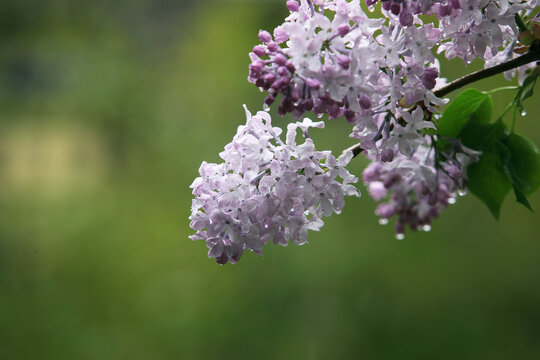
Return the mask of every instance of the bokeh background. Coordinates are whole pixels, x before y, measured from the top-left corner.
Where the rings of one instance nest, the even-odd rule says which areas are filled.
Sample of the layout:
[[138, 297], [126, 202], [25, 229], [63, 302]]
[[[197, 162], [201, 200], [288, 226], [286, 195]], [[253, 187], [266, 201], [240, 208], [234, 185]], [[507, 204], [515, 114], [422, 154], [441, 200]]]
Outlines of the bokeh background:
[[[218, 154], [245, 120], [242, 104], [257, 112], [264, 96], [247, 80], [248, 52], [256, 42], [259, 28], [272, 29], [287, 15], [282, 1], [66, 0], [0, 1], [0, 359], [457, 359], [530, 359], [540, 357], [540, 215], [517, 205], [509, 194], [500, 221], [495, 221], [485, 207], [471, 195], [461, 199], [436, 221], [430, 233], [407, 233], [404, 241], [395, 241], [391, 227], [380, 227], [374, 214], [374, 202], [367, 196], [350, 200], [342, 215], [329, 218], [321, 233], [311, 233], [309, 245], [283, 247], [268, 245], [263, 258], [248, 252], [237, 265], [219, 266], [207, 257], [205, 244], [189, 240], [190, 187], [202, 160], [219, 161]], [[354, 142], [347, 138], [349, 126], [336, 119], [316, 134], [319, 147], [339, 151]], [[518, 120], [517, 128], [540, 145], [539, 96], [529, 101], [529, 116]], [[479, 67], [476, 63], [466, 69], [460, 61], [442, 62], [450, 80]], [[500, 76], [475, 85], [482, 90], [507, 84]], [[496, 113], [501, 111], [510, 100], [511, 93], [495, 94]], [[367, 162], [359, 158], [350, 167], [358, 175]], [[532, 207], [540, 210], [540, 195], [531, 196]], [[275, 117], [275, 123], [283, 126], [292, 119]]]

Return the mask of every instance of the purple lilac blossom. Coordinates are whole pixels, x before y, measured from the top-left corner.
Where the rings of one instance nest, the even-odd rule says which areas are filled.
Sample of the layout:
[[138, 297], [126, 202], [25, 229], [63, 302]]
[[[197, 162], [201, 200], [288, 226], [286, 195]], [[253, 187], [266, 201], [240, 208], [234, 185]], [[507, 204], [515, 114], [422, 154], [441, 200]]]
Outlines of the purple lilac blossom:
[[538, 4], [536, 0], [523, 1], [519, 0], [461, 0], [453, 2], [460, 6], [442, 16], [438, 13], [444, 42], [438, 48], [439, 53], [444, 52], [447, 58], [460, 57], [468, 63], [477, 58], [487, 60], [496, 55], [500, 49], [506, 48], [518, 36], [518, 30], [515, 21], [515, 15], [521, 13], [532, 10]]
[[[485, 60], [486, 66], [492, 66], [513, 56], [512, 41], [518, 36], [514, 15], [533, 9], [537, 0], [522, 1], [462, 0], [382, 0], [383, 19], [371, 19], [363, 12], [358, 1], [333, 0], [303, 1], [287, 1], [290, 14], [271, 36], [268, 32], [263, 45], [257, 45], [250, 55], [252, 62], [248, 79], [268, 94], [264, 102], [267, 107], [272, 104], [281, 96], [278, 112], [282, 115], [290, 112], [298, 118], [308, 111], [313, 111], [320, 117], [325, 113], [331, 118], [343, 117], [354, 126], [350, 136], [359, 140], [368, 157], [380, 162], [409, 164], [406, 180], [396, 182], [400, 187], [390, 188], [402, 209], [410, 210], [408, 193], [418, 182], [411, 171], [412, 164], [417, 164], [416, 174], [435, 174], [441, 188], [428, 187], [431, 192], [422, 198], [422, 192], [416, 192], [417, 204], [431, 204], [434, 192], [447, 193], [446, 198], [450, 200], [458, 188], [456, 184], [463, 184], [464, 177], [453, 177], [444, 172], [446, 163], [426, 165], [421, 163], [417, 155], [430, 149], [430, 138], [425, 135], [425, 129], [436, 129], [430, 114], [438, 113], [447, 100], [437, 98], [433, 91], [446, 84], [446, 80], [439, 77], [439, 63], [433, 52], [444, 53], [448, 58], [461, 57], [466, 63], [478, 58]], [[407, 223], [416, 230], [422, 222], [429, 223], [446, 205], [445, 196], [439, 195], [443, 200], [435, 203], [427, 214], [417, 210], [408, 215], [400, 213], [398, 228]], [[434, 23], [424, 22], [418, 15], [436, 15], [439, 21]], [[403, 168], [398, 166], [392, 176], [402, 176]], [[518, 69], [522, 79], [524, 70], [535, 66], [531, 64]], [[366, 4], [371, 7], [378, 0], [366, 0]]]
[[326, 114], [331, 118], [345, 117], [352, 125], [359, 121], [364, 122], [378, 113], [392, 111], [398, 118], [403, 110], [398, 104], [403, 98], [410, 105], [427, 98], [433, 99], [435, 105], [440, 105], [440, 100], [435, 98], [431, 92], [437, 83], [438, 67], [431, 50], [441, 40], [441, 32], [432, 25], [405, 27], [399, 26], [399, 21], [385, 25], [385, 19], [370, 19], [360, 6], [359, 0], [348, 1], [340, 0], [310, 2], [303, 0], [291, 7], [291, 1], [287, 2], [288, 8], [293, 9], [283, 24], [274, 29], [272, 39], [269, 32], [261, 31], [259, 37], [263, 44], [257, 45], [250, 54], [251, 61], [248, 80], [269, 93], [264, 101], [266, 106], [270, 106], [281, 96], [278, 108], [279, 114], [293, 113], [298, 119], [307, 111], [313, 111], [320, 116]]
[[[402, 27], [397, 20], [385, 25], [385, 19], [371, 19], [363, 12], [359, 1], [332, 0], [315, 2], [301, 1], [297, 7], [288, 2], [289, 9], [293, 9], [283, 24], [276, 28], [273, 35], [263, 30], [259, 34], [262, 44], [255, 46], [250, 54], [252, 62], [249, 68], [249, 80], [268, 93], [265, 102], [266, 108], [281, 97], [277, 111], [282, 115], [290, 112], [298, 118], [308, 111], [313, 111], [320, 117], [325, 114], [332, 118], [344, 117], [354, 127], [350, 136], [361, 140], [363, 148], [379, 150], [380, 144], [379, 139], [393, 136], [392, 131], [400, 129], [398, 120], [404, 116], [415, 103], [423, 103], [427, 110], [435, 112], [446, 101], [436, 97], [432, 91], [446, 82], [439, 77], [439, 65], [431, 49], [440, 42], [442, 34], [433, 24]], [[388, 133], [380, 133], [388, 113], [392, 114]], [[414, 149], [415, 145], [411, 144], [409, 148]]]
[[[239, 127], [237, 133], [220, 155], [224, 162], [217, 164], [203, 162], [199, 170], [200, 175], [191, 186], [194, 196], [190, 226], [197, 232], [189, 238], [196, 240], [204, 240], [209, 249], [208, 256], [215, 259], [219, 264], [236, 263], [247, 249], [262, 255], [262, 248], [270, 241], [285, 247], [290, 241], [298, 245], [306, 244], [308, 229], [317, 231], [324, 225], [323, 218], [342, 211], [344, 204], [344, 196], [360, 196], [359, 192], [352, 184], [359, 180], [344, 168], [352, 158], [352, 152], [347, 152], [337, 159], [328, 151], [316, 151], [308, 130], [313, 127], [323, 128], [324, 122], [313, 122], [308, 119], [288, 125], [285, 143], [279, 136], [283, 130], [277, 127], [272, 127], [270, 115], [262, 111], [253, 116], [246, 108], [247, 124]], [[301, 130], [302, 143], [296, 141], [297, 131]]]
[[435, 151], [429, 143], [417, 147], [412, 156], [405, 156], [399, 152], [394, 150], [392, 156], [385, 159], [376, 159], [363, 171], [363, 179], [369, 190], [370, 195], [377, 201], [382, 201], [375, 211], [380, 218], [380, 224], [387, 224], [390, 218], [396, 216], [397, 220], [395, 224], [396, 238], [403, 239], [406, 224], [413, 230], [420, 230], [429, 231], [432, 222], [448, 205], [456, 202], [457, 194], [465, 194], [465, 182], [467, 178], [467, 168], [469, 164], [478, 160], [480, 153], [467, 148], [454, 139], [448, 139], [453, 145], [453, 149], [443, 155], [442, 161], [435, 168]]
[[[486, 60], [496, 55], [501, 48], [505, 48], [517, 36], [517, 29], [514, 18], [516, 14], [532, 10], [537, 5], [537, 0], [384, 0], [382, 4], [383, 14], [402, 26], [423, 25], [418, 19], [417, 15], [436, 15], [439, 21], [439, 28], [442, 33], [441, 43], [437, 52], [444, 52], [447, 58], [459, 57], [469, 63], [477, 57]], [[368, 6], [374, 5], [379, 0], [365, 0]]]
[[[407, 106], [426, 100], [436, 106], [441, 105], [441, 100], [434, 97], [432, 91], [444, 82], [439, 76], [439, 65], [433, 55], [433, 51], [444, 52], [447, 58], [460, 57], [468, 62], [480, 57], [493, 65], [504, 59], [497, 56], [500, 49], [506, 48], [517, 34], [514, 18], [515, 14], [533, 9], [537, 0], [392, 0], [382, 1], [384, 19], [370, 19], [362, 9], [359, 1], [327, 0], [311, 1], [286, 1], [291, 14], [272, 33], [262, 30], [259, 36], [263, 44], [256, 46], [250, 54], [251, 62], [248, 80], [268, 93], [264, 102], [266, 108], [279, 100], [278, 111], [281, 115], [292, 112], [298, 119], [307, 111], [313, 111], [320, 116], [326, 114], [331, 118], [344, 117], [353, 125], [359, 122], [366, 128], [375, 128], [379, 121], [373, 119], [377, 113], [391, 111], [398, 119]], [[418, 15], [438, 16], [438, 23], [425, 23]], [[376, 4], [377, 0], [366, 0], [367, 5]]]
[[[436, 154], [434, 141], [438, 138], [425, 135], [429, 129], [437, 130], [432, 120], [447, 101], [436, 97], [434, 91], [445, 85], [446, 80], [440, 77], [440, 66], [433, 53], [444, 53], [447, 58], [460, 57], [467, 63], [479, 57], [489, 67], [513, 58], [518, 32], [514, 18], [516, 14], [529, 13], [536, 5], [536, 0], [381, 0], [383, 19], [370, 19], [360, 6], [360, 0], [292, 0], [285, 3], [291, 14], [271, 33], [262, 29], [258, 35], [260, 42], [250, 53], [249, 80], [267, 93], [264, 103], [266, 109], [279, 99], [278, 114], [292, 113], [298, 119], [309, 110], [321, 117], [326, 114], [330, 119], [344, 117], [352, 126], [351, 137], [359, 139], [366, 156], [373, 161], [362, 175], [372, 197], [382, 202], [375, 211], [383, 224], [396, 215], [396, 237], [402, 239], [407, 224], [412, 230], [429, 230], [434, 219], [465, 190], [468, 164], [478, 160], [480, 154], [463, 146], [456, 139], [443, 139], [452, 145], [450, 150]], [[308, 133], [311, 127], [323, 128], [325, 123], [308, 120], [288, 124], [285, 143], [279, 136], [283, 130], [272, 126], [269, 114], [261, 111], [252, 116], [246, 108], [247, 121], [220, 155], [224, 162], [217, 164], [203, 162], [199, 170], [200, 175], [191, 186], [194, 196], [190, 226], [197, 232], [190, 238], [205, 241], [209, 250], [208, 255], [220, 264], [236, 263], [247, 249], [262, 255], [262, 248], [270, 241], [284, 246], [291, 242], [300, 245], [306, 243], [308, 230], [319, 230], [324, 224], [322, 218], [340, 212], [344, 205], [344, 196], [361, 196], [353, 184], [358, 180], [344, 168], [354, 155], [349, 150], [337, 159], [328, 151], [317, 151]], [[537, 64], [530, 64], [505, 74], [509, 78], [517, 72], [521, 83], [526, 70]], [[426, 23], [420, 15], [435, 15], [439, 21]], [[365, 0], [370, 10], [379, 0]], [[297, 131], [301, 130], [303, 143], [296, 143]]]

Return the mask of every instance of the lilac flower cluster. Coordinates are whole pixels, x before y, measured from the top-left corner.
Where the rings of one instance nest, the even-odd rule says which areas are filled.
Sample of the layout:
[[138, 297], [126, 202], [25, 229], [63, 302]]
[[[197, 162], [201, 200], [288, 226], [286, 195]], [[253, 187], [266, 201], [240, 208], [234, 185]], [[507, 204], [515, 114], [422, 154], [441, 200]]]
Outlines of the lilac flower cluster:
[[[515, 22], [515, 15], [520, 12], [532, 10], [536, 5], [536, 0], [523, 1], [518, 0], [383, 0], [382, 5], [383, 12], [387, 17], [399, 22], [404, 27], [416, 24], [421, 26], [422, 22], [418, 20], [417, 15], [437, 15], [441, 32], [441, 43], [438, 47], [438, 52], [444, 52], [447, 58], [459, 57], [469, 62], [477, 58], [488, 59], [497, 54], [499, 49], [515, 39], [518, 32]], [[370, 6], [380, 1], [378, 0], [366, 0], [366, 4]]]
[[[445, 84], [445, 79], [439, 77], [439, 63], [433, 54], [437, 51], [451, 58], [457, 56], [468, 62], [475, 58], [482, 58], [491, 66], [505, 60], [498, 51], [518, 36], [514, 18], [517, 13], [532, 10], [537, 0], [522, 1], [460, 0], [382, 0], [383, 19], [370, 19], [362, 9], [358, 0], [287, 1], [290, 14], [283, 24], [274, 29], [273, 34], [262, 30], [259, 35], [262, 44], [254, 47], [251, 57], [249, 80], [268, 93], [264, 103], [269, 106], [281, 95], [278, 111], [281, 115], [289, 112], [298, 117], [311, 110], [320, 116], [326, 114], [331, 118], [343, 117], [354, 126], [350, 136], [360, 140], [362, 147], [374, 161], [392, 161], [395, 153], [410, 159], [419, 147], [430, 143], [425, 134], [426, 129], [436, 129], [428, 116], [437, 112], [446, 101], [435, 96], [434, 91]], [[435, 23], [425, 23], [419, 15], [435, 15], [439, 20]], [[378, 0], [366, 0], [367, 6], [372, 7]], [[503, 54], [513, 53], [511, 47]], [[410, 109], [419, 104], [415, 111]]]
[[[221, 164], [203, 163], [200, 168], [200, 175], [191, 186], [194, 196], [190, 225], [197, 233], [190, 237], [194, 240], [204, 240], [209, 250], [208, 255], [220, 264], [237, 262], [244, 251], [248, 249], [260, 254], [265, 244], [270, 241], [285, 246], [291, 241], [299, 245], [306, 243], [308, 230], [318, 230], [324, 225], [322, 218], [340, 212], [344, 206], [344, 196], [360, 196], [359, 192], [352, 184], [359, 180], [344, 168], [353, 157], [350, 151], [337, 159], [328, 151], [317, 151], [308, 132], [310, 127], [324, 128], [324, 122], [313, 122], [309, 119], [288, 125], [285, 143], [279, 137], [282, 129], [272, 126], [270, 115], [265, 112], [259, 112], [253, 117], [246, 108], [247, 123], [239, 127], [237, 134], [219, 155], [225, 161]], [[296, 143], [298, 128], [305, 140], [301, 143]]]
[[406, 156], [394, 150], [391, 158], [373, 162], [363, 171], [363, 179], [369, 190], [370, 195], [377, 201], [386, 200], [377, 207], [376, 213], [380, 218], [379, 222], [384, 225], [388, 223], [390, 217], [397, 216], [397, 222], [395, 223], [396, 239], [404, 239], [405, 225], [409, 225], [410, 229], [429, 231], [431, 227], [431, 221], [435, 218], [450, 204], [455, 203], [458, 194], [465, 195], [464, 183], [467, 178], [466, 168], [469, 164], [478, 160], [480, 153], [467, 148], [453, 139], [453, 149], [444, 155], [444, 159], [439, 159], [437, 165], [435, 150], [428, 144], [418, 146], [412, 155]]
[[[304, 112], [313, 110], [318, 115], [326, 114], [331, 118], [345, 117], [350, 123], [363, 122], [377, 113], [390, 111], [399, 117], [403, 108], [425, 100], [434, 105], [441, 105], [432, 92], [433, 88], [444, 84], [444, 79], [439, 79], [439, 65], [433, 55], [434, 50], [445, 54], [447, 58], [459, 57], [468, 62], [478, 58], [490, 61], [490, 66], [500, 58], [496, 57], [500, 49], [510, 44], [518, 34], [514, 18], [520, 12], [533, 10], [537, 0], [381, 0], [384, 18], [371, 20], [362, 9], [358, 0], [286, 1], [290, 14], [271, 34], [265, 30], [259, 33], [260, 44], [253, 48], [248, 80], [269, 93], [264, 101], [267, 108], [281, 96], [278, 112], [282, 115], [292, 112], [298, 119]], [[418, 15], [434, 15], [438, 17], [438, 23], [424, 23]], [[366, 0], [366, 5], [373, 6], [378, 0]]]
[[476, 58], [487, 60], [497, 54], [501, 48], [505, 48], [517, 38], [518, 30], [515, 21], [515, 15], [524, 11], [531, 11], [536, 5], [536, 0], [523, 1], [519, 0], [455, 0], [450, 3], [447, 11], [440, 12], [440, 27], [443, 33], [443, 43], [438, 47], [438, 52], [444, 52], [447, 58], [460, 57], [469, 63]]
[[[290, 0], [287, 5], [291, 12], [283, 24], [274, 29], [273, 35], [266, 31], [258, 33], [262, 44], [255, 46], [250, 54], [251, 61], [248, 80], [269, 93], [264, 102], [268, 107], [281, 95], [278, 111], [281, 115], [291, 113], [300, 118], [304, 112], [312, 110], [321, 117], [325, 113], [331, 118], [345, 117], [351, 124], [370, 122], [376, 114], [390, 111], [400, 117], [404, 106], [425, 100], [428, 106], [442, 104], [432, 93], [436, 85], [440, 69], [431, 49], [441, 41], [441, 31], [432, 25], [402, 27], [395, 21], [386, 26], [385, 19], [370, 19], [360, 6], [359, 0], [348, 1], [342, 0], [314, 2], [303, 0], [299, 3]], [[331, 19], [328, 12], [335, 14]]]
[[[381, 0], [382, 8], [385, 12], [387, 16], [392, 15], [398, 17], [399, 21], [402, 26], [409, 26], [413, 25], [414, 19], [414, 15], [432, 13], [442, 16], [448, 15], [454, 9], [459, 9], [460, 7], [459, 0], [447, 0], [449, 1], [441, 0]], [[369, 6], [376, 4], [380, 0], [366, 0], [365, 3]]]
[[[464, 147], [457, 139], [442, 139], [436, 134], [440, 108], [448, 100], [440, 98], [447, 81], [440, 76], [439, 62], [434, 54], [443, 54], [448, 58], [459, 57], [467, 63], [478, 58], [490, 67], [514, 57], [518, 33], [515, 15], [532, 15], [537, 0], [364, 0], [370, 12], [380, 2], [383, 16], [377, 19], [369, 17], [358, 0], [288, 0], [286, 5], [290, 13], [283, 23], [270, 32], [261, 29], [258, 35], [260, 43], [251, 50], [248, 80], [265, 93], [264, 111], [277, 101], [279, 115], [291, 114], [298, 119], [311, 110], [321, 119], [325, 114], [331, 119], [343, 117], [352, 125], [350, 137], [360, 140], [361, 150], [372, 162], [364, 172], [363, 178], [372, 197], [381, 202], [376, 211], [383, 225], [395, 216], [397, 238], [403, 239], [406, 224], [413, 230], [429, 230], [434, 219], [465, 190], [468, 164], [478, 160], [480, 153]], [[340, 212], [344, 205], [344, 196], [360, 196], [353, 184], [358, 180], [344, 168], [354, 155], [349, 150], [337, 159], [328, 151], [317, 151], [307, 130], [312, 127], [324, 128], [324, 123], [307, 119], [288, 125], [285, 143], [279, 137], [282, 130], [273, 126], [267, 112], [259, 112], [253, 117], [246, 109], [247, 121], [220, 155], [224, 162], [220, 164], [202, 163], [199, 176], [192, 184], [194, 197], [190, 225], [197, 232], [190, 238], [205, 241], [209, 250], [208, 255], [220, 264], [237, 262], [246, 249], [260, 254], [267, 242], [305, 244], [308, 230], [319, 230], [323, 224], [322, 218]], [[526, 69], [537, 65], [529, 64], [517, 69], [521, 82]], [[300, 128], [304, 141], [298, 144], [295, 139]], [[436, 145], [439, 140], [447, 144], [444, 148]]]

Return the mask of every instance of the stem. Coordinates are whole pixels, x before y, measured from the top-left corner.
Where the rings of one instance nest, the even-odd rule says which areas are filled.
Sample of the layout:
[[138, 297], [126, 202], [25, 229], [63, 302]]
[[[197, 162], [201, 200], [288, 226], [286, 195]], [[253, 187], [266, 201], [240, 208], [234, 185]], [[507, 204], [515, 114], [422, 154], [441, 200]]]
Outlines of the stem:
[[358, 143], [346, 149], [345, 149], [340, 156], [340, 157], [342, 156], [349, 151], [353, 153], [353, 158], [354, 158], [363, 152], [364, 149], [361, 148], [360, 143]]
[[540, 51], [531, 51], [521, 56], [498, 65], [469, 74], [452, 82], [436, 91], [433, 93], [438, 97], [442, 97], [453, 91], [477, 81], [508, 71], [535, 61], [540, 61]]
[[514, 133], [515, 124], [516, 122], [516, 117], [517, 107], [514, 107], [513, 117], [512, 122], [511, 129], [511, 133]]
[[307, 0], [307, 2], [310, 8], [312, 16], [314, 16], [315, 11], [314, 6], [312, 0]]
[[529, 30], [525, 23], [521, 17], [517, 12], [515, 15], [516, 26], [517, 24], [518, 28], [521, 32]]
[[[503, 110], [503, 112], [499, 117], [497, 121], [502, 121], [505, 115], [513, 108], [515, 104], [516, 103], [512, 102]], [[512, 124], [512, 130], [514, 125], [515, 124]]]
[[491, 95], [501, 91], [510, 90], [516, 90], [520, 88], [519, 86], [507, 86], [498, 88], [488, 91], [484, 91], [482, 92], [486, 95]]
[[[521, 56], [495, 66], [466, 75], [454, 81], [434, 92], [435, 96], [442, 97], [458, 89], [475, 82], [516, 68], [536, 61], [540, 61], [540, 51], [531, 51]], [[346, 149], [342, 152], [352, 151], [354, 158], [364, 151], [363, 150], [359, 143]]]

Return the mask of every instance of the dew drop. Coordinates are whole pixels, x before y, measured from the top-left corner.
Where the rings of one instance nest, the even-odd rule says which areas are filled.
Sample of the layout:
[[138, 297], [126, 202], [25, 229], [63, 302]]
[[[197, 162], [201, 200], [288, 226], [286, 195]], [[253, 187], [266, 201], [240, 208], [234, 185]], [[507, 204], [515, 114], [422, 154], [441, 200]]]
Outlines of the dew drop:
[[423, 231], [427, 232], [431, 231], [431, 225], [427, 224], [423, 226], [422, 229]]
[[458, 190], [458, 195], [463, 197], [463, 196], [467, 195], [467, 190], [463, 189], [459, 189], [461, 190]]
[[387, 220], [389, 219], [384, 218], [380, 218], [378, 222], [380, 223], [378, 224], [385, 226], [383, 225], [387, 225], [389, 221]]
[[263, 87], [259, 87], [260, 92], [264, 92], [264, 88]]
[[527, 115], [527, 113], [524, 109], [521, 113], [522, 118], [523, 117]]
[[266, 104], [263, 104], [263, 110], [267, 112], [270, 110], [270, 106]]
[[405, 236], [403, 233], [397, 233], [395, 236], [396, 240], [404, 240]]
[[318, 115], [317, 113], [317, 118], [321, 119], [323, 116], [322, 112], [321, 114], [320, 112]]
[[448, 203], [452, 205], [453, 204], [455, 204], [457, 200], [455, 199], [457, 198], [451, 197], [449, 198], [448, 199]]

